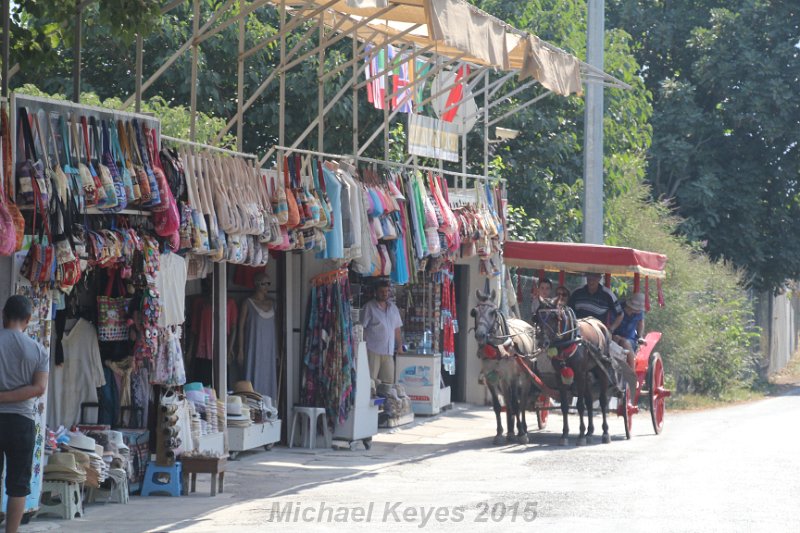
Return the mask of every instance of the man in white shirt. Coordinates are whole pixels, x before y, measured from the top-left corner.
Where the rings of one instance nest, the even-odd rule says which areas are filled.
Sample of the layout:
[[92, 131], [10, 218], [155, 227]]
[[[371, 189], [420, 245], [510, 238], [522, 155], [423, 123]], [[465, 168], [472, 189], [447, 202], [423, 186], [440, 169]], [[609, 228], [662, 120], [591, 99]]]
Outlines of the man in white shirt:
[[6, 492], [9, 496], [6, 520], [6, 533], [16, 533], [24, 513], [26, 496], [30, 493], [30, 484], [35, 437], [34, 411], [36, 398], [43, 395], [47, 387], [49, 368], [49, 355], [43, 346], [24, 334], [32, 314], [32, 304], [28, 298], [16, 295], [8, 298], [3, 310], [3, 328], [0, 332], [0, 479], [6, 467]]
[[364, 336], [367, 347], [371, 379], [376, 382], [395, 383], [395, 368], [394, 355], [402, 352], [402, 337], [401, 332], [402, 320], [397, 306], [389, 300], [390, 284], [388, 280], [381, 280], [377, 285], [375, 298], [367, 303], [363, 311], [362, 324], [364, 328]]

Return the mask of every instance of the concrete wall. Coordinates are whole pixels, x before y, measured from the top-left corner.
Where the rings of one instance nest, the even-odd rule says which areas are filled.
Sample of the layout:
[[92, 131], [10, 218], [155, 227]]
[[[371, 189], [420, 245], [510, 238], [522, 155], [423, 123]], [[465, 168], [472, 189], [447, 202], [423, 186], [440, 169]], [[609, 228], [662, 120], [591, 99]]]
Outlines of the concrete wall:
[[750, 295], [753, 305], [755, 322], [761, 329], [760, 349], [762, 358], [761, 365], [762, 373], [769, 375], [782, 370], [788, 363], [798, 348], [798, 335], [800, 331], [800, 296], [790, 290], [776, 296], [766, 292]]

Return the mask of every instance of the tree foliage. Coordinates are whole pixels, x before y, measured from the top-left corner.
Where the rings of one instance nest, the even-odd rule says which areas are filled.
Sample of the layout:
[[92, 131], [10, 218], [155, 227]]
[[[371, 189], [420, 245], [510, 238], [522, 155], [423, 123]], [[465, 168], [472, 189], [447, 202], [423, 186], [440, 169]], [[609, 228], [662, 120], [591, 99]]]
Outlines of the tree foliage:
[[655, 197], [673, 201], [684, 220], [679, 228], [691, 240], [705, 242], [712, 257], [727, 260], [747, 270], [747, 279], [756, 289], [773, 289], [800, 275], [800, 242], [785, 237], [800, 232], [800, 201], [798, 183], [800, 176], [800, 152], [797, 145], [797, 128], [800, 121], [800, 102], [797, 98], [797, 81], [800, 76], [800, 9], [795, 2], [752, 0], [685, 2], [612, 0], [609, 5], [611, 25], [627, 30], [638, 43], [634, 53], [644, 68], [645, 83], [654, 96], [653, 139], [647, 176]]
[[[638, 185], [606, 203], [609, 229], [609, 244], [654, 250], [667, 254], [667, 278], [663, 284], [666, 306], [660, 309], [653, 297], [651, 310], [646, 317], [646, 329], [660, 331], [664, 334], [657, 348], [665, 360], [665, 370], [679, 391], [718, 395], [734, 384], [750, 383], [756, 376], [757, 364], [753, 354], [757, 346], [758, 330], [753, 324], [753, 310], [741, 285], [741, 273], [731, 267], [709, 259], [707, 255], [675, 233], [680, 221], [665, 204], [650, 202], [648, 187]], [[655, 295], [655, 287], [651, 286], [651, 294]]]

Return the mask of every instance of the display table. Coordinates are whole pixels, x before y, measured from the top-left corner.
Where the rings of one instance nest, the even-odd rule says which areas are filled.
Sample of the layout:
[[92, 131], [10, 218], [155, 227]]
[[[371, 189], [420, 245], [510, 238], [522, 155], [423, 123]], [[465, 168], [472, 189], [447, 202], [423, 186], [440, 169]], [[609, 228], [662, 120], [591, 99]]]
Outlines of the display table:
[[239, 452], [249, 450], [263, 446], [265, 450], [271, 449], [273, 444], [280, 441], [281, 435], [281, 420], [276, 420], [272, 422], [255, 423], [246, 427], [228, 427], [228, 432], [229, 452], [231, 459], [235, 459]]
[[407, 394], [412, 399], [412, 407], [414, 414], [427, 415], [437, 414], [450, 404], [450, 387], [440, 388], [441, 376], [441, 354], [430, 354], [406, 353], [396, 355], [396, 382], [404, 387]]
[[[215, 496], [217, 492], [217, 481], [219, 484], [219, 492], [223, 494], [224, 486], [224, 477], [226, 465], [226, 458], [181, 457], [182, 493], [188, 496], [190, 489], [192, 493], [196, 491], [196, 477], [198, 473], [206, 473], [211, 474], [211, 488], [210, 495]], [[191, 490], [188, 482], [191, 475]]]
[[376, 400], [370, 397], [370, 379], [366, 343], [361, 341], [357, 346], [356, 369], [356, 384], [354, 405], [347, 418], [344, 422], [336, 425], [333, 437], [334, 441], [343, 441], [350, 445], [355, 441], [361, 440], [366, 449], [370, 449], [373, 435], [377, 434], [378, 426], [378, 414], [379, 408]]

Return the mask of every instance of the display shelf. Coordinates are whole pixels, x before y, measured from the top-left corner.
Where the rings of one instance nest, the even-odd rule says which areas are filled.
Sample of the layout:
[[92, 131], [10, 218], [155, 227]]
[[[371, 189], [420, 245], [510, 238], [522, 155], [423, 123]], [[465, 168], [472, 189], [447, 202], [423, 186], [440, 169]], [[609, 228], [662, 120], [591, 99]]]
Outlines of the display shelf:
[[370, 397], [370, 379], [366, 343], [360, 342], [357, 347], [356, 370], [356, 382], [354, 407], [350, 412], [347, 419], [342, 423], [337, 425], [332, 438], [351, 444], [355, 441], [360, 440], [368, 450], [371, 446], [372, 436], [377, 433], [379, 405]]
[[255, 423], [246, 427], [228, 427], [229, 451], [231, 459], [235, 459], [239, 452], [250, 450], [263, 446], [266, 450], [270, 450], [273, 444], [280, 441], [282, 423], [280, 419], [272, 422]]

